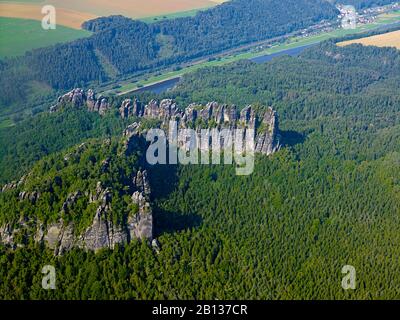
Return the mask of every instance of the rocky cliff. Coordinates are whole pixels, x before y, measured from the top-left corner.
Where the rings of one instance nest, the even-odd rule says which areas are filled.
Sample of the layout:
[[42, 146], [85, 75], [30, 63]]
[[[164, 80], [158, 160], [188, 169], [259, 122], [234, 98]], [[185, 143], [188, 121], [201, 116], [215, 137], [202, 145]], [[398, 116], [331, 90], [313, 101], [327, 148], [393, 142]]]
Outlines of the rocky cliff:
[[[84, 143], [46, 162], [39, 162], [38, 166], [46, 166], [44, 178], [35, 167], [31, 173], [14, 182], [9, 183], [0, 188], [0, 195], [3, 201], [15, 203], [13, 217], [20, 217], [18, 221], [12, 218], [0, 226], [0, 243], [12, 248], [23, 246], [32, 239], [36, 242], [44, 244], [53, 250], [57, 256], [75, 247], [95, 251], [105, 248], [113, 249], [117, 244], [128, 243], [135, 239], [153, 241], [153, 214], [150, 202], [151, 190], [147, 171], [143, 169], [136, 169], [138, 152], [142, 138], [132, 133], [129, 136], [130, 144], [137, 146], [131, 150], [124, 148], [126, 137], [115, 140], [113, 145], [109, 139], [96, 141], [88, 145]], [[47, 174], [53, 161], [59, 161], [54, 175]], [[92, 220], [86, 220], [84, 229], [78, 227], [82, 222], [83, 210]], [[46, 222], [41, 221], [42, 210], [49, 211]], [[95, 187], [79, 188], [78, 185], [95, 185]], [[115, 150], [122, 147], [124, 153], [116, 154]], [[89, 175], [92, 182], [88, 183], [82, 182]], [[96, 178], [106, 180], [106, 184], [95, 180]], [[118, 195], [119, 199], [114, 203], [113, 196]], [[60, 208], [58, 213], [52, 212], [55, 208]], [[138, 143], [134, 144], [135, 136]]]
[[[247, 129], [254, 129], [255, 152], [267, 155], [270, 155], [280, 149], [280, 141], [278, 117], [277, 113], [270, 107], [266, 108], [257, 108], [250, 105], [239, 111], [237, 107], [233, 105], [219, 104], [216, 102], [210, 102], [204, 106], [195, 104], [192, 104], [181, 110], [172, 99], [165, 99], [160, 101], [152, 100], [147, 104], [142, 104], [137, 98], [123, 100], [119, 108], [119, 112], [122, 118], [127, 118], [132, 117], [137, 118], [139, 123], [141, 118], [146, 119], [156, 119], [161, 121], [164, 128], [168, 126], [169, 121], [173, 120], [178, 122], [181, 128], [192, 128], [198, 130], [211, 127], [215, 128], [244, 129], [244, 135]], [[77, 88], [59, 98], [56, 104], [50, 108], [50, 112], [54, 112], [66, 105], [71, 105], [78, 108], [85, 107], [90, 111], [104, 115], [111, 107], [106, 98], [101, 96], [97, 98], [93, 90], [90, 89], [86, 92], [79, 88]]]
[[197, 130], [199, 135], [201, 129], [214, 128], [222, 129], [226, 128], [233, 129], [243, 129], [245, 134], [248, 129], [254, 130], [255, 152], [267, 155], [270, 155], [279, 150], [280, 146], [279, 126], [277, 113], [270, 107], [266, 108], [256, 108], [252, 106], [247, 106], [239, 112], [238, 107], [210, 102], [205, 106], [193, 104], [190, 105], [182, 111], [177, 106], [172, 99], [165, 99], [161, 101], [152, 100], [144, 106], [136, 99], [125, 99], [119, 109], [121, 116], [125, 118], [131, 116], [138, 118], [152, 119], [161, 120], [161, 127], [168, 127], [169, 121], [176, 121], [181, 128], [191, 128]]
[[62, 96], [59, 97], [56, 104], [50, 107], [50, 112], [55, 112], [66, 106], [71, 105], [76, 108], [81, 108], [86, 106], [89, 111], [93, 112], [97, 112], [101, 115], [104, 115], [110, 108], [107, 98], [102, 96], [101, 95], [97, 97], [94, 91], [90, 89], [86, 92], [82, 89], [76, 88]]
[[[118, 244], [129, 243], [132, 239], [153, 240], [153, 220], [152, 211], [149, 198], [151, 193], [146, 171], [138, 171], [132, 182], [134, 189], [131, 199], [137, 209], [135, 213], [128, 216], [125, 223], [118, 225], [113, 222], [113, 210], [111, 205], [112, 193], [109, 188], [103, 188], [101, 182], [98, 182], [96, 189], [92, 192], [85, 192], [77, 191], [66, 198], [62, 208], [64, 213], [74, 206], [79, 198], [86, 197], [90, 203], [96, 204], [97, 208], [93, 218], [92, 224], [81, 234], [77, 234], [73, 223], [65, 223], [62, 219], [46, 226], [36, 218], [25, 218], [21, 219], [15, 224], [6, 224], [0, 227], [0, 242], [12, 248], [23, 245], [23, 241], [19, 241], [21, 234], [25, 234], [25, 237], [32, 238], [37, 242], [46, 244], [49, 248], [53, 249], [56, 255], [60, 255], [74, 247], [78, 247], [83, 249], [97, 251], [103, 248], [108, 248], [112, 249]], [[20, 198], [20, 202], [28, 199]], [[21, 192], [27, 194], [27, 192]]]

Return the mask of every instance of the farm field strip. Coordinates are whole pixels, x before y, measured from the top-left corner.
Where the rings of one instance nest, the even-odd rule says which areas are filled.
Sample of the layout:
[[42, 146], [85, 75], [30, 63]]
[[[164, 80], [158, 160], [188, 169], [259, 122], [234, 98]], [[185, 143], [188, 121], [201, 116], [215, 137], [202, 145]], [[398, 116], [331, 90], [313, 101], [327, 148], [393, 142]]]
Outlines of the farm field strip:
[[107, 0], [32, 0], [4, 1], [0, 0], [0, 16], [3, 17], [33, 19], [41, 21], [43, 17], [41, 13], [42, 6], [48, 4], [54, 5], [57, 11], [57, 24], [77, 29], [80, 29], [83, 22], [96, 18], [100, 16], [105, 16], [121, 14], [128, 17], [140, 19], [151, 22], [153, 17], [162, 18], [171, 18], [183, 16], [193, 15], [199, 10], [209, 8], [225, 1], [223, 0], [170, 0], [166, 1], [160, 0], [115, 0], [111, 1]]
[[[0, 17], [15, 18], [34, 20], [40, 21], [43, 19], [44, 15], [41, 13], [42, 5], [31, 4], [11, 3], [6, 3], [0, 2]], [[83, 22], [99, 17], [97, 15], [61, 8], [57, 8], [56, 15], [57, 25], [65, 26], [76, 29], [80, 29]]]
[[339, 46], [345, 46], [356, 43], [368, 46], [389, 47], [395, 47], [400, 50], [400, 30], [388, 33], [364, 38], [351, 40], [338, 43]]

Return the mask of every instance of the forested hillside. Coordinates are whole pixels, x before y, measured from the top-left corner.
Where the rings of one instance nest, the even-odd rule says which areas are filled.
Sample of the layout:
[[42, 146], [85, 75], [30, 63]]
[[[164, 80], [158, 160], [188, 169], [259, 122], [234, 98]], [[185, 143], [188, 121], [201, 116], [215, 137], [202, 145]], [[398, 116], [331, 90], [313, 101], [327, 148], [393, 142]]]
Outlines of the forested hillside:
[[[76, 249], [57, 259], [46, 249], [32, 245], [12, 251], [0, 248], [0, 294], [1, 298], [140, 299], [338, 299], [379, 299], [398, 298], [400, 285], [399, 269], [400, 149], [399, 117], [400, 113], [400, 52], [394, 49], [382, 49], [357, 45], [340, 48], [329, 42], [307, 50], [299, 57], [282, 57], [266, 64], [241, 62], [223, 67], [204, 69], [186, 77], [177, 89], [169, 93], [181, 106], [189, 102], [224, 101], [242, 106], [256, 102], [273, 107], [279, 111], [284, 148], [271, 157], [258, 156], [254, 173], [247, 177], [236, 176], [231, 166], [157, 166], [148, 168], [153, 192], [155, 235], [162, 245], [159, 255], [144, 242], [135, 242], [112, 251], [104, 250], [96, 254]], [[63, 128], [72, 138], [54, 137], [58, 143], [47, 141], [52, 132], [33, 127], [27, 132], [28, 122], [13, 131], [16, 140], [30, 147], [29, 152], [42, 157], [41, 148], [62, 149], [64, 144], [79, 143], [93, 134], [104, 134], [101, 123], [114, 124], [107, 134], [113, 135], [123, 123], [115, 115], [121, 101], [114, 100], [114, 109], [103, 119], [93, 113], [87, 121], [96, 123], [95, 130], [76, 128], [73, 122]], [[57, 291], [41, 290], [41, 266], [54, 264], [57, 271]], [[341, 267], [353, 264], [357, 272], [357, 290], [342, 290]], [[55, 115], [41, 115], [42, 128], [54, 129], [71, 109]], [[2, 167], [14, 162], [21, 163], [25, 152], [21, 149], [12, 160], [1, 154]], [[0, 136], [7, 150], [11, 150], [12, 139], [1, 129]], [[13, 167], [22, 174], [34, 160], [31, 156], [24, 165]], [[79, 119], [88, 117], [78, 112], [72, 116]]]
[[391, 0], [350, 0], [342, 1], [344, 0], [340, 0], [335, 2], [339, 4], [353, 5], [357, 8], [355, 9], [364, 9], [369, 8], [375, 6], [381, 6], [396, 2], [397, 1]]
[[254, 41], [276, 37], [316, 23], [324, 19], [333, 20], [337, 15], [336, 8], [324, 0], [288, 0], [284, 2], [276, 0], [233, 0], [211, 9], [199, 12], [195, 17], [180, 18], [149, 24], [121, 17], [100, 18], [84, 24], [85, 28], [94, 32], [92, 37], [29, 52], [24, 57], [3, 61], [0, 66], [0, 107], [4, 108], [13, 105], [21, 106], [34, 84], [38, 87], [47, 87], [64, 90], [79, 86], [83, 86], [89, 82], [103, 82], [113, 76], [106, 70], [113, 70], [120, 75], [129, 74], [142, 70], [148, 70], [185, 61]]

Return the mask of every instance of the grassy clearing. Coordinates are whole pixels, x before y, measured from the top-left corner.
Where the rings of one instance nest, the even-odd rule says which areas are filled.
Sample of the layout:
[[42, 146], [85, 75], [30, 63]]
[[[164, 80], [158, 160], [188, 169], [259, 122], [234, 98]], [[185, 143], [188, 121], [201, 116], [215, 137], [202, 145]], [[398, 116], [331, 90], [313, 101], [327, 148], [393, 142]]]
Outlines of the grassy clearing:
[[147, 23], [153, 23], [164, 20], [179, 18], [186, 17], [191, 17], [196, 15], [199, 11], [209, 9], [207, 8], [203, 8], [201, 9], [193, 9], [191, 10], [174, 13], [162, 15], [152, 16], [147, 17], [138, 19], [140, 20]]
[[37, 48], [49, 46], [57, 43], [70, 41], [91, 35], [89, 34], [91, 33], [83, 30], [77, 30], [61, 26], [57, 26], [57, 30], [44, 30], [41, 26], [41, 22], [33, 20], [0, 17], [0, 58], [19, 56], [30, 50]]
[[3, 119], [5, 120], [0, 120], [0, 129], [3, 129], [11, 127], [15, 125], [13, 121], [10, 119]]

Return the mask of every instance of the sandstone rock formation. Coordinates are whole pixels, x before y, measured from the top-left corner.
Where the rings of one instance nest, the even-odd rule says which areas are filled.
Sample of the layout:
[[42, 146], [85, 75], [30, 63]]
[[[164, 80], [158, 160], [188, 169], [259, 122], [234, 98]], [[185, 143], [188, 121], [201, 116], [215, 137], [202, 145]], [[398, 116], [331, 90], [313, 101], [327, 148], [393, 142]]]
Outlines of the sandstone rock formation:
[[[19, 234], [24, 233], [39, 243], [44, 243], [53, 250], [55, 255], [61, 255], [75, 247], [81, 248], [86, 250], [97, 251], [104, 248], [112, 249], [118, 244], [128, 243], [135, 239], [147, 240], [151, 242], [153, 239], [153, 218], [152, 209], [150, 203], [150, 197], [151, 191], [148, 179], [147, 172], [139, 170], [132, 178], [132, 203], [138, 209], [126, 216], [126, 222], [118, 225], [113, 222], [112, 195], [112, 189], [103, 187], [102, 183], [98, 182], [95, 189], [91, 192], [83, 193], [79, 190], [68, 195], [63, 204], [60, 214], [67, 214], [81, 197], [87, 197], [89, 202], [97, 204], [97, 209], [94, 215], [91, 225], [81, 234], [77, 234], [73, 223], [65, 223], [61, 217], [58, 221], [46, 226], [35, 218], [29, 219], [21, 219], [17, 224], [0, 226], [0, 243], [12, 248], [16, 248], [20, 244], [16, 239]], [[40, 193], [36, 192], [27, 192], [21, 191], [18, 196], [20, 201], [35, 201], [40, 197]]]
[[[252, 106], [247, 106], [239, 112], [237, 106], [221, 105], [216, 102], [210, 102], [205, 106], [193, 104], [189, 105], [184, 111], [180, 110], [173, 100], [169, 99], [164, 99], [159, 102], [156, 100], [151, 100], [148, 104], [144, 105], [136, 99], [125, 99], [119, 108], [119, 113], [122, 118], [135, 117], [139, 118], [160, 120], [164, 128], [168, 127], [169, 121], [178, 121], [181, 128], [193, 128], [199, 131], [205, 127], [216, 127], [220, 129], [226, 128], [233, 129], [254, 129], [255, 152], [267, 155], [274, 153], [280, 148], [280, 141], [278, 125], [278, 114], [271, 108], [259, 110]], [[97, 97], [91, 88], [86, 93], [83, 89], [77, 88], [58, 98], [57, 104], [50, 108], [50, 112], [54, 112], [66, 105], [69, 104], [78, 108], [86, 106], [89, 111], [98, 113], [103, 116], [111, 107], [106, 98], [101, 96]], [[132, 136], [127, 139], [127, 148]], [[131, 127], [126, 130], [132, 130]]]
[[[60, 255], [75, 247], [96, 251], [106, 247], [112, 249], [118, 244], [128, 243], [134, 239], [153, 240], [153, 216], [150, 201], [151, 190], [146, 170], [139, 170], [132, 178], [131, 184], [127, 186], [131, 193], [132, 211], [123, 222], [118, 224], [114, 223], [112, 203], [113, 191], [112, 186], [104, 187], [100, 181], [93, 190], [75, 191], [68, 194], [65, 199], [62, 206], [59, 220], [47, 225], [34, 218], [30, 220], [20, 220], [17, 224], [0, 226], [0, 242], [12, 248], [20, 244], [16, 240], [23, 231], [37, 242], [42, 242], [52, 249], [56, 255]], [[128, 126], [123, 133], [122, 156], [142, 147], [144, 130], [139, 119], [148, 119], [159, 120], [162, 128], [167, 129], [172, 121], [176, 121], [177, 126], [181, 129], [195, 129], [196, 133], [213, 128], [224, 129], [242, 129], [244, 135], [239, 138], [243, 144], [246, 132], [252, 132], [255, 143], [255, 151], [262, 154], [269, 155], [277, 151], [280, 147], [278, 123], [278, 114], [271, 108], [260, 108], [248, 106], [240, 111], [233, 105], [221, 105], [216, 102], [211, 102], [205, 105], [190, 104], [185, 110], [179, 109], [173, 100], [167, 99], [160, 101], [152, 100], [144, 106], [137, 99], [125, 99], [118, 110], [122, 118], [137, 117], [137, 121]], [[97, 98], [92, 90], [75, 89], [59, 98], [57, 104], [50, 109], [52, 113], [67, 105], [71, 105], [77, 108], [86, 107], [88, 111], [97, 112], [102, 115], [109, 110], [110, 106], [106, 98], [100, 96]], [[95, 204], [92, 223], [78, 235], [73, 223], [63, 221], [62, 217], [68, 215], [77, 203], [84, 196], [89, 203]], [[28, 192], [23, 189], [27, 176], [23, 176], [19, 182], [12, 182], [0, 188], [2, 192], [10, 192], [15, 189], [19, 201], [28, 201], [34, 205], [41, 197], [40, 192], [32, 191]], [[75, 151], [64, 156], [64, 161], [69, 162], [87, 147], [84, 142]], [[107, 172], [112, 164], [110, 158], [106, 158], [101, 161], [101, 173]], [[161, 247], [157, 241], [153, 241], [153, 249], [158, 253]], [[201, 141], [200, 148], [209, 147], [210, 141], [205, 142]], [[211, 143], [226, 143], [214, 141]]]
[[141, 105], [137, 99], [127, 99], [122, 102], [121, 108], [120, 106], [119, 111], [122, 118], [127, 118], [131, 116], [135, 116], [139, 117], [143, 116], [143, 109]]
[[86, 107], [89, 111], [98, 113], [103, 116], [110, 108], [107, 97], [100, 96], [96, 97], [95, 93], [91, 88], [86, 92], [82, 89], [76, 88], [58, 98], [57, 103], [50, 107], [50, 113], [55, 112], [66, 106], [71, 105], [76, 108]]
[[[171, 99], [164, 99], [159, 104], [156, 100], [152, 100], [144, 107], [135, 99], [135, 110], [142, 110], [134, 115], [146, 119], [154, 119], [162, 121], [161, 127], [167, 128], [170, 121], [177, 121], [180, 128], [194, 128], [200, 136], [200, 130], [214, 127], [220, 129], [244, 129], [243, 140], [248, 129], [254, 130], [255, 152], [267, 155], [270, 155], [280, 149], [280, 140], [278, 124], [278, 115], [271, 107], [257, 111], [253, 106], [248, 106], [238, 112], [237, 106], [221, 105], [216, 102], [210, 102], [206, 106], [191, 104], [182, 112]], [[123, 110], [131, 110], [132, 99], [126, 99], [120, 108], [121, 115], [125, 117], [132, 113]], [[139, 130], [140, 124], [135, 123], [125, 131], [125, 135], [131, 135]], [[178, 137], [179, 142], [185, 139]], [[244, 140], [239, 142], [243, 144]]]

